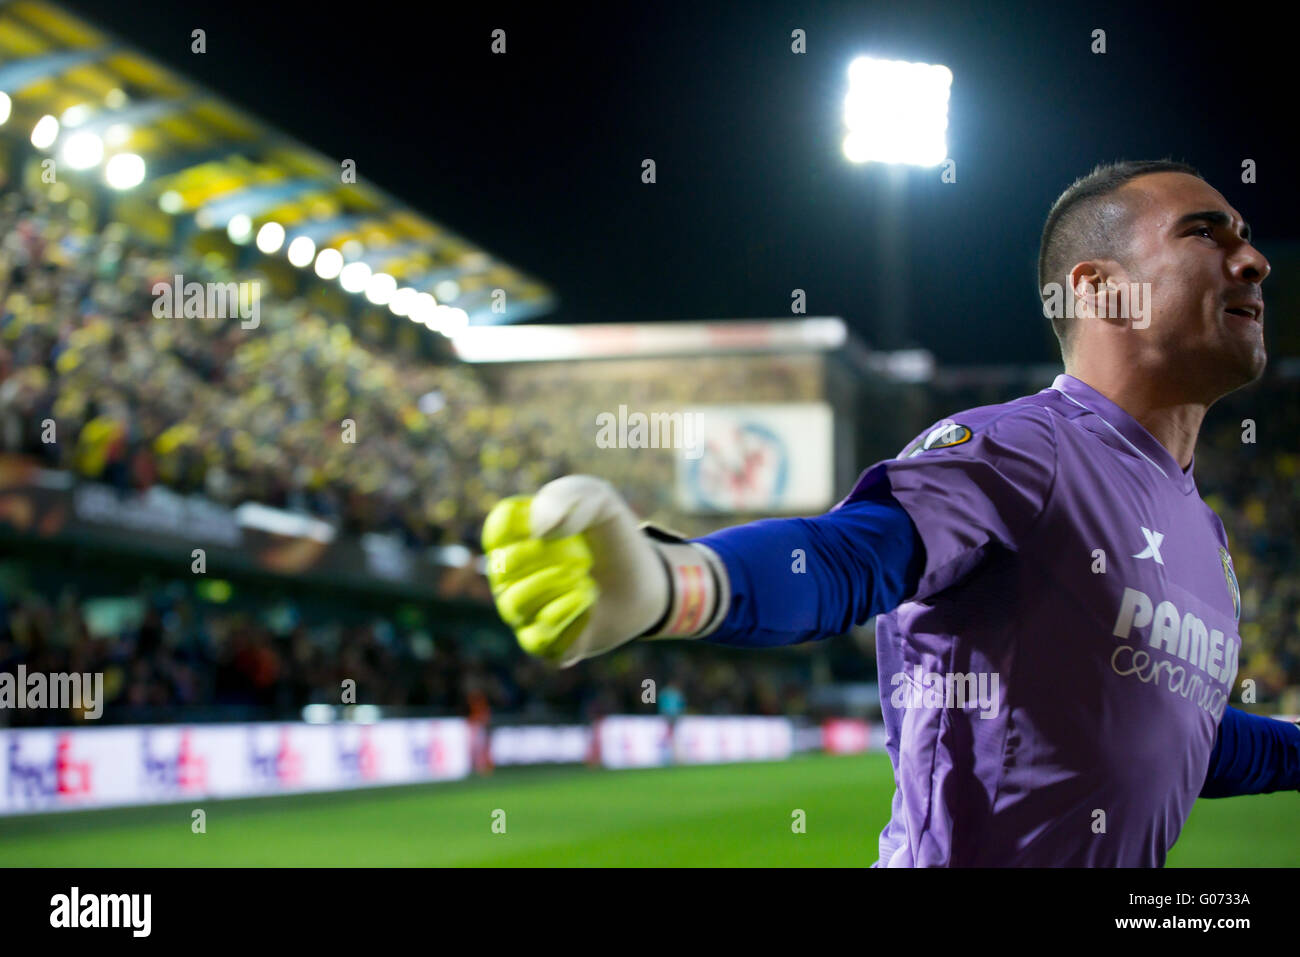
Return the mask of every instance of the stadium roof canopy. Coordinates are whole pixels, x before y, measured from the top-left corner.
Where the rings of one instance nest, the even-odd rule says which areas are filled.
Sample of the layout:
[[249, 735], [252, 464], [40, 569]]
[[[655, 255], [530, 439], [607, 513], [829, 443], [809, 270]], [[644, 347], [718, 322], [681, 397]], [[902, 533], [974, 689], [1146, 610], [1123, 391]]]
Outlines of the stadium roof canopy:
[[385, 273], [404, 291], [399, 315], [407, 315], [413, 301], [440, 306], [464, 311], [470, 324], [515, 322], [547, 312], [555, 305], [551, 290], [363, 180], [345, 183], [343, 163], [321, 156], [54, 5], [39, 1], [0, 5], [0, 131], [31, 135], [42, 121], [51, 140], [43, 147], [59, 159], [59, 172], [82, 164], [84, 176], [104, 175], [101, 183], [149, 199], [149, 206], [172, 218], [174, 235], [229, 229], [232, 241], [255, 244], [267, 255], [283, 257], [298, 238], [296, 264], [308, 269], [323, 249], [338, 249], [347, 263], [364, 262], [371, 275]]

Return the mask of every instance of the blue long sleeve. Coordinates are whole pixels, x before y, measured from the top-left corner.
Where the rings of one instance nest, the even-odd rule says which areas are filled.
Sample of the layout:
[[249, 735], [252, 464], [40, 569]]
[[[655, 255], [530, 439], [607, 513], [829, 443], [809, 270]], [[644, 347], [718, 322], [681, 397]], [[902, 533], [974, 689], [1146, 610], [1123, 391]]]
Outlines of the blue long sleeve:
[[1228, 707], [1220, 724], [1200, 797], [1215, 798], [1289, 790], [1300, 790], [1300, 727], [1268, 717], [1253, 715]]
[[731, 592], [730, 610], [720, 627], [705, 640], [731, 646], [770, 647], [820, 639], [842, 633], [880, 613], [891, 610], [916, 589], [924, 561], [924, 547], [906, 510], [885, 491], [875, 500], [857, 501], [812, 518], [766, 519], [720, 531], [694, 540], [711, 548], [720, 556], [727, 570]]

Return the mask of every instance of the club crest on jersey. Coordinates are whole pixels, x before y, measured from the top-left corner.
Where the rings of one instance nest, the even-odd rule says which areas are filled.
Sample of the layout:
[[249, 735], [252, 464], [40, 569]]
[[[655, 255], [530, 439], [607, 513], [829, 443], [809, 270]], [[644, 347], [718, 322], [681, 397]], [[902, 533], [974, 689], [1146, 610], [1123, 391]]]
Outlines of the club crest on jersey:
[[972, 439], [972, 433], [970, 429], [955, 422], [946, 421], [939, 424], [922, 438], [915, 441], [904, 452], [899, 458], [912, 457], [926, 451], [950, 447], [962, 444]]
[[1231, 558], [1227, 550], [1220, 546], [1218, 550], [1221, 564], [1230, 593], [1233, 600], [1235, 618], [1239, 623], [1241, 610], [1241, 599], [1239, 585], [1232, 565]]

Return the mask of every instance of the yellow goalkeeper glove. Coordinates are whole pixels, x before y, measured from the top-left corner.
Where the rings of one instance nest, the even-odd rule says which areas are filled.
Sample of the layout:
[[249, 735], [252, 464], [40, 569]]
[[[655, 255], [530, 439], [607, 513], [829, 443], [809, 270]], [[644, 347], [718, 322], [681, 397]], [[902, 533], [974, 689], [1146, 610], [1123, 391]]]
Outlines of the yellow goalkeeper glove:
[[490, 586], [501, 618], [513, 629], [523, 650], [566, 666], [640, 638], [696, 638], [714, 631], [725, 615], [728, 589], [725, 568], [714, 551], [650, 524], [640, 525], [628, 506], [608, 482], [589, 475], [569, 475], [546, 484], [535, 496], [516, 496], [500, 501], [486, 517], [482, 537]]

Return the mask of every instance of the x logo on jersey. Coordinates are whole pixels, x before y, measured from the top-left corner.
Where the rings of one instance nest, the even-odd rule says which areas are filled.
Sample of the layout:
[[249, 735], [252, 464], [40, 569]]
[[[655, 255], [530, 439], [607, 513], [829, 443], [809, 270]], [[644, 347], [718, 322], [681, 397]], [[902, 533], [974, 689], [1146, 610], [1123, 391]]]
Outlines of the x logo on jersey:
[[1141, 552], [1130, 556], [1136, 558], [1153, 558], [1159, 564], [1164, 565], [1163, 560], [1159, 549], [1164, 537], [1163, 533], [1153, 531], [1145, 527], [1140, 527], [1147, 543], [1146, 548]]

